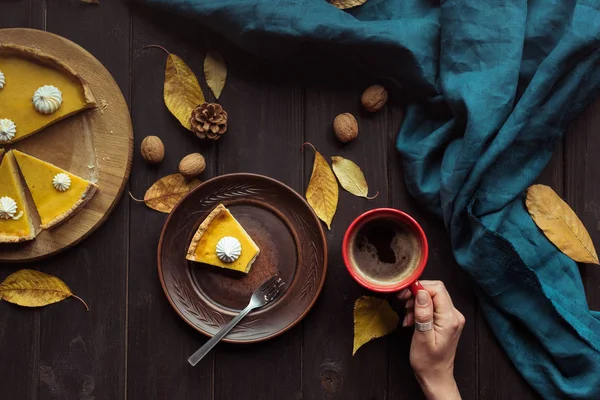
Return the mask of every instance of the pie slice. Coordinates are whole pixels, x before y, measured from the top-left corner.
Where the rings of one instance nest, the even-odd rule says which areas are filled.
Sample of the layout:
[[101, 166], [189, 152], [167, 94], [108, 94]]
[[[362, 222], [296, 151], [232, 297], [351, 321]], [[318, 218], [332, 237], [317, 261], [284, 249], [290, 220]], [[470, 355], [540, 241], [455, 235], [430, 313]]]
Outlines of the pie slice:
[[[248, 273], [252, 265], [260, 252], [259, 248], [237, 220], [233, 216], [225, 206], [219, 204], [206, 218], [201, 224], [195, 234], [190, 244], [186, 258], [191, 261], [201, 262], [215, 266]], [[236, 239], [241, 247], [241, 253], [236, 253], [237, 259], [229, 258], [221, 253], [221, 258], [218, 256], [217, 245], [236, 243]]]
[[[0, 137], [0, 144], [13, 143], [39, 131], [45, 127], [85, 109], [95, 107], [95, 100], [86, 82], [75, 72], [61, 61], [43, 53], [36, 49], [15, 45], [0, 44], [0, 71], [5, 79], [0, 92], [0, 120], [6, 120], [5, 124], [13, 123], [16, 130], [11, 134], [12, 138]], [[35, 92], [45, 86], [55, 86], [62, 94], [62, 102], [56, 111], [46, 114], [36, 111], [32, 101]]]
[[12, 150], [9, 154], [13, 153], [40, 217], [42, 229], [48, 229], [66, 220], [82, 208], [92, 197], [97, 189], [95, 184], [44, 161], [16, 150]]
[[21, 181], [16, 163], [12, 153], [8, 152], [2, 159], [0, 167], [0, 243], [13, 243], [30, 240], [36, 238], [36, 232], [27, 200]]

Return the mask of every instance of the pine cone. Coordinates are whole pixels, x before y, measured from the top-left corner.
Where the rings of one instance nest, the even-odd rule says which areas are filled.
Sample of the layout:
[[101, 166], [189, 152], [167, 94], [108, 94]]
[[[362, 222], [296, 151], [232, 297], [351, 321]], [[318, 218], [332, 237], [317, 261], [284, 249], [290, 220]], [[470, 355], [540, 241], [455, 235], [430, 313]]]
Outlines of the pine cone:
[[217, 140], [227, 131], [227, 113], [223, 110], [222, 106], [216, 103], [209, 103], [205, 102], [193, 110], [190, 120], [192, 131], [196, 136], [202, 139], [207, 139]]

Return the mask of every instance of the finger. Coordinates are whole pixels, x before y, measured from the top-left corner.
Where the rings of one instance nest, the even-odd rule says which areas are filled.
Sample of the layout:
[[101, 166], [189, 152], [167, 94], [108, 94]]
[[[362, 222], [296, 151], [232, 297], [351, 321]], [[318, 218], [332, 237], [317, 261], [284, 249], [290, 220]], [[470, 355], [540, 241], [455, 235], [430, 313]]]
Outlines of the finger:
[[462, 332], [462, 328], [463, 329], [466, 322], [466, 318], [464, 316], [459, 310], [455, 309], [454, 310], [458, 324], [459, 331]]
[[411, 297], [406, 301], [405, 306], [406, 309], [412, 309], [414, 306], [414, 298]]
[[433, 329], [430, 329], [426, 331], [420, 331], [416, 329], [417, 323], [428, 323], [433, 321], [433, 317], [434, 309], [432, 297], [427, 290], [419, 290], [417, 294], [414, 309], [415, 327], [415, 331], [413, 336], [413, 340], [417, 340], [431, 344], [435, 344], [435, 333]]
[[419, 281], [432, 297], [434, 306], [435, 312], [441, 314], [452, 314], [454, 311], [454, 306], [450, 296], [446, 289], [444, 284], [440, 281]]
[[403, 323], [403, 327], [406, 327], [414, 325], [414, 313], [412, 312], [407, 312], [407, 313], [404, 318]]
[[409, 290], [407, 289], [405, 289], [401, 291], [397, 294], [398, 299], [403, 300], [405, 300], [409, 299], [411, 295]]

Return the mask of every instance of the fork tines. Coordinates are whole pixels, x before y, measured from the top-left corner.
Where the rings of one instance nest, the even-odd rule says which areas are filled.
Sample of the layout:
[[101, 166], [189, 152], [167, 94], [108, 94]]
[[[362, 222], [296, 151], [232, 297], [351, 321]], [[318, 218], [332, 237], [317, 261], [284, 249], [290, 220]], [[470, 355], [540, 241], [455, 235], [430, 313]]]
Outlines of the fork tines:
[[260, 289], [263, 294], [265, 301], [270, 302], [279, 294], [281, 287], [285, 285], [285, 283], [280, 277], [276, 276], [267, 281], [266, 283], [262, 285]]
[[265, 293], [265, 297], [267, 301], [271, 301], [279, 294], [280, 290], [285, 284], [285, 283], [282, 279], [278, 278], [270, 289]]

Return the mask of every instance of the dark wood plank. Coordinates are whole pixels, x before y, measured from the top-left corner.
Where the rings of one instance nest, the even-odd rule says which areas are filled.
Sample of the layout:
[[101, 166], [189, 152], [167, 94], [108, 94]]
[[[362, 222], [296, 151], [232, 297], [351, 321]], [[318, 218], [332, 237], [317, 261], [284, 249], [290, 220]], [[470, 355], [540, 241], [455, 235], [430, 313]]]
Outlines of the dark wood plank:
[[[228, 113], [228, 131], [218, 143], [218, 174], [249, 172], [261, 174], [280, 180], [298, 192], [302, 190], [302, 155], [299, 148], [303, 138], [303, 90], [294, 80], [288, 67], [257, 58], [234, 48], [217, 37], [212, 36], [208, 39], [210, 48], [218, 50], [224, 57], [228, 66], [227, 83], [219, 101]], [[225, 345], [217, 347], [215, 359], [215, 399], [301, 399], [301, 373], [302, 325], [298, 325], [278, 338], [256, 345]], [[211, 100], [213, 94], [206, 92]]]
[[[396, 137], [401, 125], [403, 114], [401, 106], [402, 94], [397, 92], [388, 105], [389, 119], [388, 137], [390, 148], [390, 171], [391, 205], [413, 216], [421, 225], [427, 235], [430, 248], [428, 263], [423, 275], [423, 279], [442, 280], [453, 299], [454, 306], [464, 314], [467, 321], [460, 340], [455, 361], [455, 378], [463, 398], [468, 399], [478, 398], [477, 389], [477, 368], [480, 363], [477, 357], [477, 330], [481, 322], [477, 315], [475, 297], [471, 290], [468, 275], [461, 270], [454, 260], [449, 237], [441, 220], [419, 206], [418, 201], [410, 196], [405, 186], [402, 164], [395, 146]], [[424, 398], [414, 376], [409, 362], [410, 343], [414, 328], [400, 328], [392, 338], [392, 354], [394, 354], [390, 367], [390, 399], [407, 399]]]
[[[480, 322], [478, 331], [479, 363], [479, 371], [478, 375], [480, 399], [505, 399], [509, 398], [530, 399], [536, 399], [541, 398], [518, 372], [502, 348], [489, 327], [480, 311], [478, 317]], [[563, 195], [563, 143], [558, 143], [554, 154], [550, 162], [536, 181], [539, 183], [551, 186], [559, 195]]]
[[[28, 310], [0, 301], [0, 353], [7, 362], [7, 367], [0, 369], [4, 379], [0, 379], [0, 393], [8, 394], [13, 398], [38, 399], [40, 314], [44, 310]], [[43, 8], [36, 7], [34, 0], [29, 1], [12, 1], [0, 3], [0, 28], [20, 27], [43, 28], [37, 21], [43, 21], [45, 14]], [[4, 280], [9, 274], [16, 271], [23, 266], [17, 264], [11, 265], [0, 263], [0, 279]]]
[[[166, 215], [155, 212], [140, 204], [131, 203], [132, 226], [131, 248], [144, 250], [130, 253], [131, 268], [129, 286], [130, 293], [128, 375], [128, 398], [135, 399], [162, 398], [193, 399], [209, 399], [212, 395], [214, 353], [207, 356], [202, 365], [192, 368], [186, 360], [204, 341], [204, 337], [182, 321], [168, 303], [159, 282], [156, 270], [156, 250], [160, 234]], [[136, 135], [135, 140], [136, 146], [131, 184], [132, 191], [139, 197], [160, 177], [176, 172], [180, 160], [189, 153], [200, 152], [206, 157], [207, 167], [202, 179], [212, 177], [215, 172], [216, 159], [214, 148], [201, 143], [196, 137], [180, 125], [165, 107], [162, 95], [166, 55], [162, 51], [155, 49], [142, 50], [144, 46], [151, 44], [161, 45], [184, 59], [199, 77], [202, 73], [204, 33], [192, 25], [183, 23], [178, 19], [143, 9], [135, 9], [133, 21], [133, 74], [134, 78], [132, 112]], [[144, 163], [139, 154], [139, 143], [148, 135], [160, 136], [165, 145], [165, 159], [157, 166], [150, 166]]]
[[[356, 197], [340, 188], [338, 209], [333, 221], [331, 230], [326, 232], [329, 249], [329, 268], [323, 292], [312, 313], [305, 322], [303, 384], [304, 399], [385, 399], [388, 395], [387, 381], [388, 361], [395, 354], [389, 353], [388, 338], [379, 339], [367, 344], [352, 357], [353, 341], [353, 308], [355, 300], [362, 295], [373, 295], [353, 280], [346, 270], [342, 258], [341, 243], [347, 227], [354, 219], [367, 210], [388, 205], [387, 168], [388, 146], [386, 112], [370, 114], [363, 110], [359, 100], [363, 89], [372, 82], [360, 77], [356, 71], [319, 77], [316, 73], [308, 78], [305, 105], [305, 136], [330, 163], [333, 155], [341, 156], [352, 160], [362, 168], [372, 193], [379, 191], [379, 195], [374, 201]], [[350, 112], [356, 117], [359, 127], [358, 139], [344, 145], [335, 137], [332, 127], [335, 116], [344, 112]], [[305, 148], [305, 189], [311, 174], [314, 157], [312, 149]]]
[[[3, 377], [0, 381], [0, 392], [16, 399], [37, 399], [39, 383], [39, 363], [40, 315], [44, 310], [32, 309], [25, 309], [1, 301], [0, 306], [0, 353], [5, 361], [0, 371]], [[7, 265], [1, 264], [0, 280], [4, 280], [8, 275], [20, 269], [22, 265]]]
[[[125, 312], [127, 267], [128, 201], [121, 201], [108, 220], [101, 228], [79, 246], [46, 261], [32, 265], [64, 279], [74, 291], [90, 303], [91, 311], [87, 314], [82, 306], [73, 301], [44, 309], [40, 315], [41, 323], [39, 377], [39, 398], [123, 398], [125, 386]], [[83, 46], [108, 67], [127, 98], [129, 90], [128, 60], [129, 48], [129, 21], [128, 12], [124, 2], [112, 2], [100, 8], [91, 8], [58, 1], [49, 1], [46, 21], [48, 30], [71, 39]], [[101, 35], [91, 35], [86, 32], [105, 32]]]
[[25, 27], [45, 30], [46, 13], [45, 10], [45, 0], [9, 0], [0, 2], [0, 29], [6, 28]]
[[[572, 123], [565, 144], [565, 164], [564, 199], [574, 210], [586, 227], [597, 249], [600, 247], [600, 190], [598, 186], [600, 179], [600, 170], [597, 159], [600, 148], [600, 139], [597, 134], [600, 124], [600, 101], [596, 101], [587, 108], [583, 114]], [[585, 285], [588, 302], [591, 310], [600, 310], [600, 271], [596, 265], [581, 265], [580, 270]]]
[[[128, 345], [128, 399], [172, 398], [177, 399], [210, 399], [212, 395], [213, 367], [213, 354], [209, 355], [200, 366], [193, 368], [187, 363], [187, 357], [203, 343], [204, 337], [181, 320], [169, 304], [160, 285], [157, 272], [156, 251], [160, 233], [167, 215], [148, 209], [143, 204], [131, 203], [131, 219], [130, 256]], [[207, 168], [201, 179], [213, 176], [215, 172], [215, 158], [213, 149], [209, 146], [203, 146], [196, 137], [180, 125], [165, 107], [162, 95], [166, 57], [165, 53], [157, 49], [143, 50], [144, 46], [152, 44], [161, 45], [181, 57], [201, 77], [204, 47], [203, 32], [179, 19], [143, 9], [133, 8], [132, 77], [132, 114], [135, 131], [135, 150], [132, 177], [130, 183], [132, 193], [141, 198], [147, 189], [159, 178], [176, 172], [180, 159], [192, 152], [201, 152], [207, 159]], [[146, 165], [139, 153], [139, 146], [144, 137], [150, 135], [160, 136], [165, 146], [165, 159], [156, 166]]]

